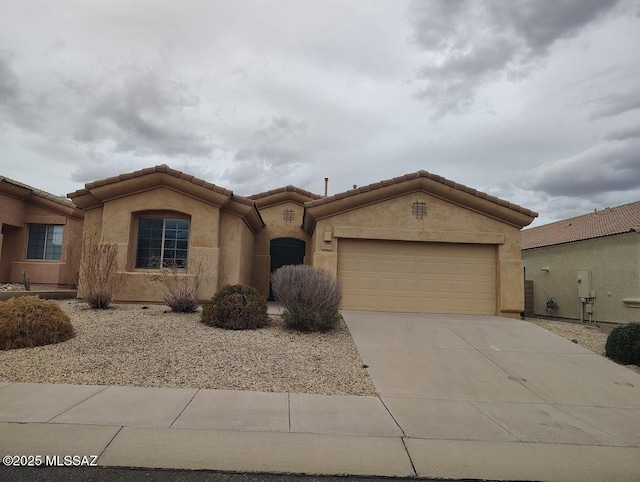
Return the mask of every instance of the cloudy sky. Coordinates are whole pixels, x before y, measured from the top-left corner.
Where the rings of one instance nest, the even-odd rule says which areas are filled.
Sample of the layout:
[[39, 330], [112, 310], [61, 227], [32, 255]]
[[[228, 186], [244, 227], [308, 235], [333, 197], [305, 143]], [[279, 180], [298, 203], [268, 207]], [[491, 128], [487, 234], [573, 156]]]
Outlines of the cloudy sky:
[[322, 194], [324, 177], [330, 177], [330, 194], [423, 169], [540, 212], [536, 225], [640, 199], [640, 3], [636, 0], [460, 0], [398, 1], [384, 0], [289, 1], [147, 0], [0, 0], [0, 174], [62, 196], [91, 181], [163, 163], [245, 195], [290, 184]]

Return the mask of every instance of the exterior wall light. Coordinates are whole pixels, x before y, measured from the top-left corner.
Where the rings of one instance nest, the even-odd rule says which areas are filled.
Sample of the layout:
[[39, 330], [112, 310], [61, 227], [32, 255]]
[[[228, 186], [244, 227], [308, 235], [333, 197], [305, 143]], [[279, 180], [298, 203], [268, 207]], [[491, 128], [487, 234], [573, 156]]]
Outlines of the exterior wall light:
[[539, 268], [541, 269], [541, 271], [545, 272], [549, 272], [549, 268], [550, 269], [548, 266], [546, 267]]

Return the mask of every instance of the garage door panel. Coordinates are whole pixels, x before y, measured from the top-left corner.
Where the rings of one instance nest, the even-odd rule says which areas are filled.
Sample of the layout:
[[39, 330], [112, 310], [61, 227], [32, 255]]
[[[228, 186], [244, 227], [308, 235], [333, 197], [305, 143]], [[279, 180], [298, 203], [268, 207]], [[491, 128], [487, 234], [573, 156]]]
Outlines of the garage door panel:
[[339, 263], [338, 274], [343, 286], [343, 306], [347, 309], [361, 309], [395, 311], [425, 311], [429, 312], [495, 314], [496, 283], [495, 246], [478, 245], [341, 239], [338, 246]]

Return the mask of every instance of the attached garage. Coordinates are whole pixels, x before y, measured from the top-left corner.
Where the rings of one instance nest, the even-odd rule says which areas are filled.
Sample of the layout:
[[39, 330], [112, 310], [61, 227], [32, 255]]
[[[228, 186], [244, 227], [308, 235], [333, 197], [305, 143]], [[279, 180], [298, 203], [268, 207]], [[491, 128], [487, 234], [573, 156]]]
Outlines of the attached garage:
[[338, 275], [343, 287], [343, 307], [347, 309], [391, 311], [481, 314], [494, 315], [496, 311], [496, 247], [491, 245], [354, 239], [340, 239], [338, 246]]
[[520, 230], [535, 219], [535, 212], [424, 171], [384, 181], [305, 203], [303, 227], [311, 239], [309, 264], [327, 269], [337, 275], [343, 286], [343, 308], [361, 310], [448, 313], [494, 315], [517, 318], [524, 309], [524, 290], [523, 267], [520, 255]]

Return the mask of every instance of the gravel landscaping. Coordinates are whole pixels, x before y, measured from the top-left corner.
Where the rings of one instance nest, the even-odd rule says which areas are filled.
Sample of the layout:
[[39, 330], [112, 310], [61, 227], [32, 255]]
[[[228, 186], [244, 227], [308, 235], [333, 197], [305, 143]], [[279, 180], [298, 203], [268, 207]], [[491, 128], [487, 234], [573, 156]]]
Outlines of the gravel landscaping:
[[[320, 394], [375, 395], [375, 390], [344, 321], [334, 331], [327, 333], [300, 333], [283, 329], [280, 316], [271, 316], [271, 325], [259, 330], [235, 331], [209, 327], [200, 323], [200, 314], [179, 314], [170, 312], [166, 306], [133, 304], [115, 305], [107, 310], [92, 310], [85, 303], [74, 300], [60, 300], [59, 304], [70, 317], [76, 331], [75, 338], [56, 345], [0, 351], [0, 381], [11, 382], [57, 383], [159, 387], [203, 388]], [[609, 329], [597, 326], [556, 320], [526, 319], [531, 322], [603, 356]], [[628, 368], [640, 374], [640, 367], [629, 364]]]
[[200, 314], [179, 314], [169, 312], [167, 306], [151, 305], [115, 305], [107, 310], [92, 310], [84, 303], [73, 300], [65, 300], [58, 303], [70, 317], [76, 331], [75, 338], [56, 345], [0, 351], [0, 382], [23, 382], [86, 384], [149, 387], [178, 387], [320, 394], [375, 395], [375, 390], [344, 321], [334, 331], [327, 333], [301, 333], [283, 330], [279, 316], [273, 316], [270, 326], [259, 330], [235, 331], [209, 327], [199, 322]]
[[[528, 318], [527, 320], [552, 332], [555, 334], [572, 341], [600, 355], [605, 356], [605, 347], [609, 331], [611, 327], [602, 327], [595, 325], [584, 324], [577, 322], [551, 320], [532, 318]], [[627, 368], [640, 374], [640, 367], [633, 365], [626, 365]]]

